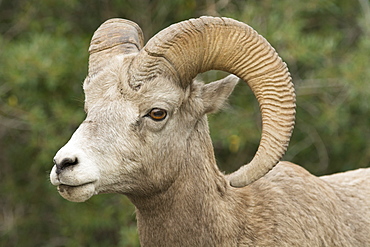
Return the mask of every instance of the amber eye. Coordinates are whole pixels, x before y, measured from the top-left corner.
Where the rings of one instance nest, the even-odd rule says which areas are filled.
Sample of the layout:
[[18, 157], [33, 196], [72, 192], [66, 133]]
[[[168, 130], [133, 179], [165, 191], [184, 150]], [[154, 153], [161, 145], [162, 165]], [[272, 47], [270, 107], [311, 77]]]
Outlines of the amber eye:
[[167, 112], [165, 110], [157, 108], [153, 108], [148, 114], [149, 117], [156, 121], [160, 121], [165, 119], [167, 115]]

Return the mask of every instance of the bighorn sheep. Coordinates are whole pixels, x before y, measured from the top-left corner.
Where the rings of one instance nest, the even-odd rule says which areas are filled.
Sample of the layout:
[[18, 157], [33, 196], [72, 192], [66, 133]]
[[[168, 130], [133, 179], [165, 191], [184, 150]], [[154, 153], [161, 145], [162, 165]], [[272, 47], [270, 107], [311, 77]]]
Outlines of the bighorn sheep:
[[[143, 246], [370, 246], [370, 169], [357, 170], [329, 176], [316, 177], [297, 165], [279, 161], [287, 149], [294, 123], [295, 109], [295, 96], [292, 81], [286, 65], [267, 41], [246, 24], [227, 18], [202, 17], [175, 24], [158, 33], [143, 46], [142, 32], [138, 25], [128, 20], [112, 19], [101, 25], [94, 34], [89, 49], [90, 54], [88, 75], [84, 83], [86, 120], [80, 125], [67, 144], [57, 152], [50, 178], [53, 185], [58, 186], [59, 193], [69, 201], [83, 202], [98, 193], [120, 193], [128, 196], [136, 208], [140, 241]], [[225, 79], [207, 84], [192, 81], [197, 74], [209, 70], [222, 70], [234, 74], [247, 82], [259, 101], [262, 117], [262, 135], [260, 145], [252, 161], [226, 177], [217, 167], [208, 128], [206, 114], [217, 110], [230, 94], [237, 82], [236, 77], [230, 76]]]

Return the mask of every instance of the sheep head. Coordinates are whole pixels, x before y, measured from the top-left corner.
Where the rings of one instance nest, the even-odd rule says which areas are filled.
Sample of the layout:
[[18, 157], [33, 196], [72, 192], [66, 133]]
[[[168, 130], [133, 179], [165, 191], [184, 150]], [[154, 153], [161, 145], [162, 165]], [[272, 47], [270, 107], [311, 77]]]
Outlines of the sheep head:
[[[89, 73], [84, 83], [86, 120], [82, 123], [65, 146], [59, 150], [54, 159], [55, 164], [50, 175], [52, 184], [58, 186], [59, 193], [65, 198], [72, 201], [85, 201], [95, 194], [113, 192], [127, 194], [144, 195], [164, 190], [176, 180], [188, 158], [183, 150], [198, 149], [201, 154], [212, 161], [213, 152], [208, 130], [206, 114], [218, 110], [236, 85], [237, 78], [233, 76], [208, 84], [203, 84], [193, 80], [198, 73], [214, 69], [223, 70], [236, 75], [246, 81], [258, 99], [262, 115], [262, 137], [257, 153], [251, 162], [228, 176], [231, 186], [243, 187], [265, 175], [279, 160], [286, 150], [294, 124], [295, 102], [294, 90], [289, 73], [285, 65], [268, 42], [247, 25], [228, 18], [203, 17], [175, 24], [157, 34], [143, 47], [143, 39], [141, 30], [135, 23], [120, 19], [107, 20], [95, 33], [90, 44]], [[198, 165], [191, 161], [189, 165]], [[198, 133], [196, 139], [193, 133]]]

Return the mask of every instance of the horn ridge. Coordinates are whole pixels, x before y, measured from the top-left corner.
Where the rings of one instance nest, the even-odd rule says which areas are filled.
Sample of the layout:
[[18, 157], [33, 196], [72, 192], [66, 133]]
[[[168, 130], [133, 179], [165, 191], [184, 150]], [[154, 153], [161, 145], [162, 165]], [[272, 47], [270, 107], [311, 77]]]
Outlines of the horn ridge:
[[138, 52], [140, 51], [144, 44], [144, 39], [142, 31], [139, 26], [135, 23], [131, 21], [123, 19], [118, 18], [114, 18], [106, 21], [95, 31], [91, 40], [89, 50], [90, 55], [89, 60], [89, 73], [90, 75], [98, 72], [104, 65], [108, 63], [111, 58], [117, 55], [122, 54], [128, 54]]

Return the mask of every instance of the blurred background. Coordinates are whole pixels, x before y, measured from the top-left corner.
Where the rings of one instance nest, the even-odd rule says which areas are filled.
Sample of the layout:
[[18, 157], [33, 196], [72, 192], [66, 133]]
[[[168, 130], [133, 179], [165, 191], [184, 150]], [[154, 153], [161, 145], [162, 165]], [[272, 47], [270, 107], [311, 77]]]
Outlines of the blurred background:
[[[84, 117], [82, 82], [87, 73], [88, 48], [91, 36], [98, 26], [108, 18], [120, 17], [136, 21], [143, 30], [147, 40], [157, 32], [173, 23], [201, 15], [226, 16], [242, 21], [253, 27], [273, 45], [290, 69], [297, 92], [297, 113], [296, 126], [289, 149], [284, 159], [300, 164], [314, 174], [321, 175], [370, 166], [370, 0], [312, 0], [308, 1], [272, 0], [143, 0], [127, 1], [121, 0], [67, 1], [49, 0], [0, 0], [0, 246], [138, 246], [134, 208], [127, 198], [121, 195], [102, 195], [96, 196], [84, 203], [71, 203], [60, 197], [48, 180], [53, 157], [57, 150], [65, 144]], [[229, 105], [220, 113], [210, 116], [210, 125], [219, 167], [226, 172], [234, 171], [242, 164], [250, 161], [256, 151], [260, 137], [260, 117], [257, 102], [247, 86], [242, 82], [230, 98]], [[205, 81], [217, 80], [223, 73], [213, 71], [200, 75]]]

